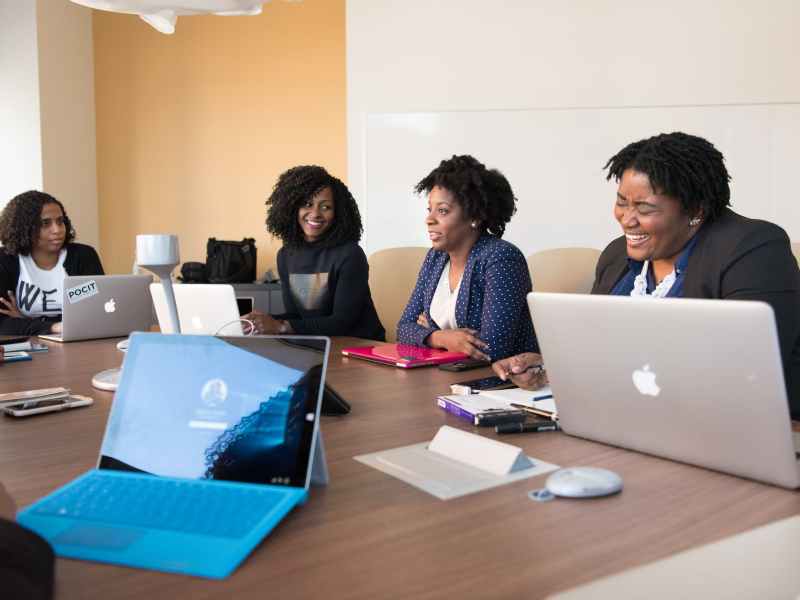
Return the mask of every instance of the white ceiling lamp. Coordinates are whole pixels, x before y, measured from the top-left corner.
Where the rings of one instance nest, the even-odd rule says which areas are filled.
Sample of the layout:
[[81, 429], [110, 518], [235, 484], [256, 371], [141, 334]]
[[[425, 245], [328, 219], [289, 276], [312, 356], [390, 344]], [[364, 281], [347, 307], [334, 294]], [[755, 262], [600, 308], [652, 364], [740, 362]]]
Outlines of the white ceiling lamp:
[[175, 24], [178, 16], [206, 14], [227, 15], [259, 15], [262, 11], [262, 7], [268, 0], [120, 0], [70, 0], [74, 3], [98, 10], [129, 14], [136, 14], [160, 32], [166, 34], [173, 34], [175, 30]]

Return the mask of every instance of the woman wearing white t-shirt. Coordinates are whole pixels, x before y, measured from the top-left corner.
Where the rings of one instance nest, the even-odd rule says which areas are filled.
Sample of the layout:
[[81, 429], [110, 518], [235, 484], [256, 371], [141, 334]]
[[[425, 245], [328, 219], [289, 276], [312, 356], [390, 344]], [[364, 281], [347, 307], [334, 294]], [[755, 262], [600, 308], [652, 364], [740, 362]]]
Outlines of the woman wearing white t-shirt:
[[98, 255], [92, 247], [74, 242], [75, 232], [62, 204], [54, 197], [40, 191], [29, 191], [12, 198], [0, 215], [0, 292], [0, 334], [18, 334], [31, 335], [60, 332], [63, 294], [63, 280], [66, 275], [103, 275], [103, 269]]

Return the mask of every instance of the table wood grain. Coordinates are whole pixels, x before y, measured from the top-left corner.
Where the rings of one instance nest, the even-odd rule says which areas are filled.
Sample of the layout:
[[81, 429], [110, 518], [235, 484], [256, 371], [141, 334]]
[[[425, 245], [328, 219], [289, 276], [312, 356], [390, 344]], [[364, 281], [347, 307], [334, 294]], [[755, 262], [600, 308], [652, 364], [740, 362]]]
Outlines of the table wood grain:
[[[800, 512], [799, 493], [556, 433], [501, 438], [522, 447], [528, 455], [557, 464], [599, 466], [618, 471], [626, 483], [622, 493], [608, 498], [537, 503], [527, 499], [527, 491], [543, 486], [543, 476], [444, 502], [352, 459], [356, 455], [430, 440], [440, 426], [445, 424], [495, 437], [490, 430], [473, 428], [435, 406], [434, 398], [455, 380], [476, 378], [489, 370], [455, 374], [429, 368], [406, 371], [342, 357], [337, 350], [359, 340], [337, 338], [328, 369], [328, 383], [353, 405], [350, 416], [322, 418], [322, 428], [332, 482], [326, 488], [313, 488], [308, 503], [292, 512], [227, 581], [215, 581], [73, 560], [57, 560], [56, 598], [167, 598], [356, 598], [536, 598], [759, 526]], [[33, 361], [0, 366], [0, 392], [62, 385], [96, 399], [92, 407], [23, 419], [0, 417], [0, 477], [19, 507], [27, 505], [95, 465], [113, 394], [92, 389], [89, 380], [98, 371], [120, 365], [123, 355], [115, 347], [116, 340], [50, 344], [50, 352], [35, 354]]]

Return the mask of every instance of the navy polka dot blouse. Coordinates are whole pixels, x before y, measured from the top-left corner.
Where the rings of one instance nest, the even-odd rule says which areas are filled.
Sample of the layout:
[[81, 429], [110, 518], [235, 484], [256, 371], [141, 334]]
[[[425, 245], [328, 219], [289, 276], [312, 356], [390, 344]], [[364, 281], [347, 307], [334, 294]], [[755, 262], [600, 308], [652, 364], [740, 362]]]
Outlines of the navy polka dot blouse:
[[[490, 345], [487, 352], [494, 361], [523, 352], [539, 352], [526, 299], [532, 287], [526, 260], [520, 250], [511, 243], [490, 235], [482, 235], [470, 251], [456, 303], [456, 321], [459, 328], [469, 328], [479, 331], [478, 337]], [[415, 288], [398, 324], [397, 337], [399, 342], [423, 346], [429, 335], [438, 329], [429, 312], [432, 299], [443, 270], [449, 258], [446, 252], [430, 249], [420, 270]], [[418, 316], [424, 312], [432, 327], [426, 328], [417, 323]]]

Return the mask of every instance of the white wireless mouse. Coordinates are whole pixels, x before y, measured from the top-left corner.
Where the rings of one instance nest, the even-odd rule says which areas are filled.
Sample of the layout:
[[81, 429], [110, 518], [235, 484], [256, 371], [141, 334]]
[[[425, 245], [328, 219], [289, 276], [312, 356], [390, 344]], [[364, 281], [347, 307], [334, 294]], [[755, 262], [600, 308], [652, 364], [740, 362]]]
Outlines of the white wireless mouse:
[[574, 467], [561, 469], [548, 476], [545, 486], [548, 491], [557, 496], [576, 498], [604, 496], [619, 492], [622, 488], [622, 478], [614, 472], [602, 468], [586, 467]]

